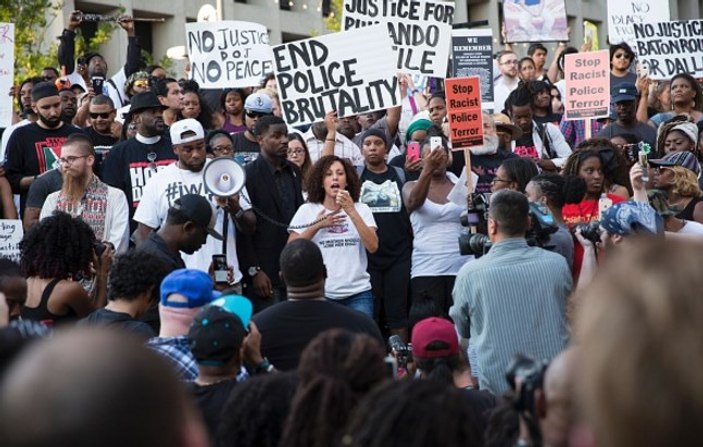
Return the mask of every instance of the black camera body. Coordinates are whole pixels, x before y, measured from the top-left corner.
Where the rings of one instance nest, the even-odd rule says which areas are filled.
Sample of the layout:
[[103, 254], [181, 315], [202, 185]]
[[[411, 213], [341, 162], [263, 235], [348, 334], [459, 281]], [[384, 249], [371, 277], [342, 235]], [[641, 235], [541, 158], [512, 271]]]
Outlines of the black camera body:
[[[473, 255], [477, 258], [485, 254], [490, 250], [492, 243], [487, 235], [487, 219], [489, 204], [489, 195], [472, 194], [469, 199], [469, 207], [461, 214], [461, 224], [471, 230], [459, 236], [460, 255]], [[552, 250], [555, 246], [549, 246], [548, 242], [551, 234], [555, 233], [558, 229], [555, 219], [547, 207], [541, 203], [531, 202], [529, 206], [529, 213], [531, 225], [525, 236], [528, 245]]]
[[577, 225], [574, 229], [580, 229], [581, 235], [587, 240], [595, 244], [601, 242], [600, 229], [600, 221], [590, 221], [592, 222]]
[[393, 335], [388, 338], [388, 343], [391, 349], [396, 355], [397, 363], [398, 368], [402, 368], [407, 369], [407, 366], [411, 359], [412, 351], [412, 345], [404, 343], [400, 336], [396, 335]]
[[522, 354], [517, 353], [513, 358], [506, 372], [506, 379], [512, 390], [517, 394], [513, 404], [514, 409], [524, 420], [528, 428], [533, 445], [541, 445], [541, 435], [538, 422], [539, 418], [535, 406], [535, 392], [543, 388], [544, 377], [549, 362], [537, 360]]

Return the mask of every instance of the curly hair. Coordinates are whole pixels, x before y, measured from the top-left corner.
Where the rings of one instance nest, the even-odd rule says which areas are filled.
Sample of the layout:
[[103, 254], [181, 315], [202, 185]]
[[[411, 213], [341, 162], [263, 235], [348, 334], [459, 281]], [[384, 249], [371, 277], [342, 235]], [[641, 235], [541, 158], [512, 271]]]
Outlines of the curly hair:
[[672, 192], [682, 197], [700, 197], [701, 193], [696, 176], [691, 170], [680, 166], [667, 167], [673, 174], [673, 179], [671, 192]]
[[335, 155], [331, 155], [322, 157], [313, 165], [309, 172], [306, 183], [308, 195], [308, 201], [311, 203], [323, 203], [325, 198], [324, 181], [327, 172], [334, 163], [338, 162], [342, 164], [345, 172], [346, 180], [346, 189], [350, 194], [354, 202], [358, 202], [360, 197], [361, 182], [358, 173], [348, 160], [339, 157]]
[[164, 262], [154, 255], [146, 252], [129, 251], [117, 257], [110, 267], [107, 288], [107, 298], [111, 301], [118, 299], [129, 301], [137, 299], [139, 295], [151, 289], [151, 301], [156, 301], [159, 295], [160, 285], [163, 279], [168, 273], [168, 269]]
[[56, 210], [52, 215], [40, 221], [27, 232], [20, 243], [21, 258], [20, 265], [24, 277], [56, 278], [68, 279], [80, 274], [86, 274], [89, 270], [93, 257], [94, 251], [93, 247], [96, 240], [94, 233], [90, 226], [81, 219], [72, 217], [68, 214]]
[[603, 186], [605, 191], [615, 184], [623, 186], [632, 194], [632, 190], [629, 179], [629, 174], [627, 166], [627, 162], [619, 148], [607, 139], [599, 138], [594, 138], [582, 141], [568, 158], [563, 167], [563, 174], [577, 176], [578, 178], [581, 165], [585, 160], [594, 157], [600, 158], [603, 174], [605, 180]]
[[416, 447], [433, 445], [438, 446], [484, 446], [481, 425], [482, 417], [478, 410], [472, 407], [472, 399], [468, 399], [461, 390], [431, 381], [421, 380], [394, 381], [373, 391], [362, 401], [346, 429], [341, 444], [348, 447]]
[[298, 370], [300, 382], [293, 401], [291, 412], [285, 426], [282, 445], [289, 447], [324, 447], [336, 445], [349, 416], [361, 398], [385, 379], [384, 351], [379, 342], [369, 335], [357, 334], [341, 329], [333, 329], [324, 332], [311, 341], [302, 354]]
[[223, 408], [216, 437], [216, 447], [228, 447], [236, 444], [239, 447], [278, 447], [282, 434], [284, 423], [290, 411], [292, 401], [298, 381], [296, 372], [286, 372], [255, 377], [236, 386], [233, 390]]

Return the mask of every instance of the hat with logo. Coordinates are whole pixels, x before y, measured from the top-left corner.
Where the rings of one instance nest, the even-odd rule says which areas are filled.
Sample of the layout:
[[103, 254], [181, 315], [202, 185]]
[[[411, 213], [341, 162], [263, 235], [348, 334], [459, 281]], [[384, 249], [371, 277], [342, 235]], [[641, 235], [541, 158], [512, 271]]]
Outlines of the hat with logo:
[[161, 103], [155, 93], [148, 91], [146, 92], [138, 93], [131, 98], [130, 104], [129, 115], [137, 113], [147, 109], [152, 109], [156, 108], [165, 109], [169, 108]]
[[187, 118], [174, 122], [169, 129], [172, 144], [183, 144], [205, 139], [205, 135], [203, 127], [200, 122], [192, 118]]
[[211, 305], [220, 307], [229, 312], [239, 317], [245, 328], [247, 330], [253, 311], [253, 306], [250, 300], [243, 296], [234, 294], [230, 294], [226, 295], [223, 295], [211, 302]]
[[453, 324], [448, 320], [436, 317], [430, 317], [419, 322], [414, 326], [411, 339], [413, 348], [413, 356], [423, 359], [427, 359], [439, 357], [445, 357], [457, 354], [459, 350], [458, 336]]
[[631, 201], [624, 201], [616, 204], [603, 211], [600, 224], [608, 233], [625, 236], [635, 234], [644, 234], [655, 235], [663, 232], [663, 223], [661, 218], [651, 206], [647, 203]]
[[619, 83], [612, 88], [611, 91], [612, 102], [617, 103], [627, 101], [633, 101], [637, 99], [638, 93], [637, 89], [635, 85], [631, 83]]
[[198, 194], [186, 194], [175, 200], [171, 207], [179, 211], [192, 222], [206, 229], [207, 233], [219, 240], [223, 240], [222, 235], [215, 230], [217, 217], [215, 208], [206, 198]]
[[[160, 289], [160, 302], [162, 306], [178, 308], [198, 308], [210, 303], [214, 299], [220, 296], [219, 292], [213, 290], [214, 286], [212, 280], [208, 274], [200, 270], [190, 269], [177, 269], [172, 272], [163, 279]], [[171, 297], [174, 294], [179, 294], [186, 298], [185, 301]]]
[[667, 154], [662, 158], [658, 159], [649, 160], [649, 163], [656, 166], [667, 167], [680, 166], [688, 169], [694, 172], [698, 176], [701, 172], [700, 164], [693, 153], [688, 151], [679, 151], [677, 152], [671, 152]]
[[273, 109], [273, 104], [271, 98], [267, 94], [261, 93], [253, 93], [247, 97], [244, 106], [245, 110], [252, 112], [255, 112], [263, 114], [271, 114]]
[[189, 328], [188, 335], [190, 349], [197, 363], [210, 366], [220, 366], [233, 358], [241, 348], [246, 332], [242, 322], [239, 317], [218, 306], [208, 305], [199, 312], [195, 317]]

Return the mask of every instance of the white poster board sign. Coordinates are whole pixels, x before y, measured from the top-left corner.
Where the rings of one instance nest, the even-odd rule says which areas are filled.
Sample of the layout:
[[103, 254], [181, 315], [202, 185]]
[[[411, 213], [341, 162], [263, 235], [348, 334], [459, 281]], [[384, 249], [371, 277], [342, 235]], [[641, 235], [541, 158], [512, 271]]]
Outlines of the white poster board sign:
[[607, 4], [608, 24], [608, 40], [611, 45], [624, 42], [631, 46], [637, 54], [635, 32], [633, 26], [635, 24], [660, 22], [670, 20], [670, 10], [669, 1], [665, 0], [608, 0]]
[[274, 64], [283, 117], [290, 127], [321, 121], [327, 112], [336, 111], [338, 117], [360, 114], [400, 105], [400, 92], [391, 40], [384, 25], [330, 34], [304, 40], [286, 43], [273, 48]]
[[186, 47], [191, 68], [191, 79], [195, 80], [202, 88], [214, 88], [245, 87], [258, 85], [265, 74], [273, 72], [272, 56], [268, 33], [266, 27], [256, 23], [240, 21], [186, 23]]
[[667, 80], [679, 73], [687, 73], [696, 78], [703, 77], [703, 26], [703, 20], [691, 20], [687, 21], [678, 21], [634, 24], [636, 46], [632, 48], [638, 53], [639, 62], [653, 80]]
[[0, 257], [6, 257], [18, 262], [20, 257], [20, 251], [19, 244], [23, 237], [23, 229], [21, 220], [0, 219]]

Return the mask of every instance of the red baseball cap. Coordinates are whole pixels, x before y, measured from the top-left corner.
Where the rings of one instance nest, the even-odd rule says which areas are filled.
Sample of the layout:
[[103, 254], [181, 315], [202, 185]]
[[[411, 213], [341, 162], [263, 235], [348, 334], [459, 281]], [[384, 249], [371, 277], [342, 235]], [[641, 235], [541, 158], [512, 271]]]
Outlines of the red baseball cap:
[[[413, 328], [411, 340], [412, 342], [413, 356], [419, 358], [428, 358], [445, 357], [457, 354], [459, 351], [458, 335], [452, 322], [443, 318], [431, 317], [418, 322]], [[434, 342], [442, 342], [448, 346], [443, 349], [426, 349]]]

